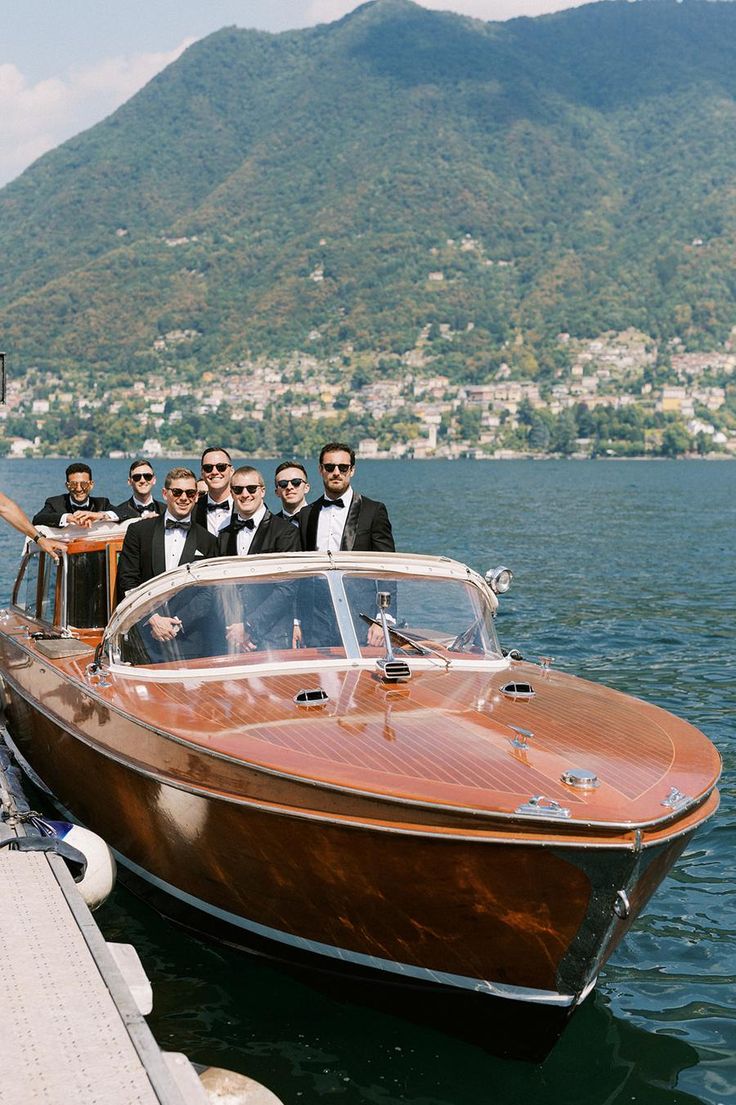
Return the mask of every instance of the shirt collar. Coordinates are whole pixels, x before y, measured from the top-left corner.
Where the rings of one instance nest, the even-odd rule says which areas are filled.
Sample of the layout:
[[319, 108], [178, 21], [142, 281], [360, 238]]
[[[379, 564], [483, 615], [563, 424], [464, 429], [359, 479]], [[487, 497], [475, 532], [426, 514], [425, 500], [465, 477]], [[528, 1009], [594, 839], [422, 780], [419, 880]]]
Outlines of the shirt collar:
[[[264, 503], [251, 517], [252, 522], [253, 520], [254, 526], [254, 530], [257, 529], [264, 517], [267, 509]], [[237, 517], [241, 517], [239, 513]]]
[[[351, 485], [343, 494], [334, 497], [342, 499], [346, 512], [350, 507], [354, 493]], [[325, 494], [323, 497], [326, 502], [335, 501]]]

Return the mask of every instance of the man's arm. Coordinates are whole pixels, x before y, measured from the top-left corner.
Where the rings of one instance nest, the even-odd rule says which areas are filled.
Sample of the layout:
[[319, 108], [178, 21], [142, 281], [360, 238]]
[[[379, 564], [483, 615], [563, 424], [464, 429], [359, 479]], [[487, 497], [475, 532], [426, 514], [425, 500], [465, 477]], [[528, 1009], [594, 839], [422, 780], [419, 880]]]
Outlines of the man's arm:
[[375, 502], [376, 508], [371, 526], [372, 551], [396, 552], [391, 525], [385, 505], [381, 502]]
[[33, 516], [32, 521], [33, 526], [42, 525], [53, 527], [58, 527], [60, 523], [63, 510], [56, 509], [53, 498], [47, 498], [42, 508]]
[[142, 581], [140, 525], [133, 525], [127, 529], [118, 562], [117, 583], [118, 598], [122, 599], [128, 591], [139, 585]]
[[0, 492], [0, 516], [17, 530], [36, 542], [41, 550], [52, 556], [53, 560], [58, 560], [58, 556], [55, 550], [65, 548], [63, 543], [37, 534], [35, 526], [16, 502]]

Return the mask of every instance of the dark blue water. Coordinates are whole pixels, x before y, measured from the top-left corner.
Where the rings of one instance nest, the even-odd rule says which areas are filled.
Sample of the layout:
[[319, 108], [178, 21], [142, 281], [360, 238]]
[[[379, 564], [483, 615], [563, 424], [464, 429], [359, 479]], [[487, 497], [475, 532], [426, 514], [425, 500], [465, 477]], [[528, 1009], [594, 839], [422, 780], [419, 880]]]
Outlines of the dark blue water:
[[[197, 940], [174, 928], [119, 887], [98, 917], [108, 938], [134, 942], [154, 986], [155, 1011], [148, 1020], [162, 1047], [182, 1051], [198, 1062], [244, 1071], [269, 1086], [285, 1101], [431, 1105], [578, 1105], [679, 1105], [736, 1101], [736, 795], [733, 782], [736, 651], [736, 462], [454, 462], [360, 463], [356, 487], [387, 502], [400, 548], [451, 555], [481, 570], [504, 562], [515, 571], [514, 588], [503, 600], [498, 626], [503, 645], [519, 647], [527, 658], [551, 653], [556, 666], [655, 702], [697, 724], [717, 744], [724, 760], [721, 810], [698, 836], [605, 970], [593, 998], [579, 1011], [548, 1060], [542, 1066], [499, 1060], [446, 1034], [326, 996], [263, 961]], [[64, 465], [61, 461], [0, 462], [1, 487], [31, 511], [49, 494], [62, 490]], [[94, 461], [97, 490], [115, 501], [126, 496], [125, 462]], [[0, 593], [6, 601], [22, 539], [6, 527], [0, 528]]]

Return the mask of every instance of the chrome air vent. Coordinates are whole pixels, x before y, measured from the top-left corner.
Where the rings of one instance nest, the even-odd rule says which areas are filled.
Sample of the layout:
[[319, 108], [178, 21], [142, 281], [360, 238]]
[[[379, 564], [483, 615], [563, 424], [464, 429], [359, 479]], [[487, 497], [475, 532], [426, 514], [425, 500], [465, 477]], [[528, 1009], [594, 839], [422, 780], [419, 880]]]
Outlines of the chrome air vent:
[[329, 695], [321, 688], [315, 689], [304, 689], [299, 691], [294, 697], [294, 701], [297, 705], [304, 706], [320, 706], [329, 700]]
[[524, 682], [510, 682], [501, 687], [501, 693], [507, 697], [516, 700], [528, 700], [535, 696], [535, 690], [531, 684]]
[[378, 665], [382, 672], [384, 680], [391, 683], [396, 682], [405, 681], [411, 678], [411, 671], [407, 663], [402, 660], [383, 658], [378, 661]]

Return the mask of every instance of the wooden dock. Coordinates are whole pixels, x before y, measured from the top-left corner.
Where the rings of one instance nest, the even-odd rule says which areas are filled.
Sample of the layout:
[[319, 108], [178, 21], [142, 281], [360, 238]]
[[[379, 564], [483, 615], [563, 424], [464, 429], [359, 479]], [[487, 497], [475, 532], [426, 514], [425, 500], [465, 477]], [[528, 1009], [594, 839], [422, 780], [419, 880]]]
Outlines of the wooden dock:
[[185, 1055], [161, 1052], [143, 1017], [151, 1008], [151, 989], [135, 950], [129, 945], [107, 944], [77, 890], [65, 859], [54, 853], [16, 850], [19, 841], [35, 835], [26, 829], [27, 804], [19, 791], [4, 748], [0, 742], [0, 994], [3, 1009], [0, 1054], [0, 1102], [4, 1105], [203, 1105], [221, 1099], [217, 1090], [218, 1075], [228, 1076], [233, 1092], [229, 1100], [256, 1104], [279, 1103], [270, 1092], [247, 1078], [227, 1072], [208, 1072], [204, 1085]]

